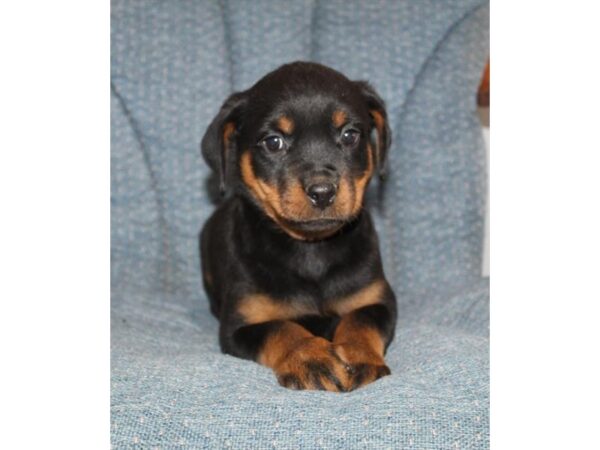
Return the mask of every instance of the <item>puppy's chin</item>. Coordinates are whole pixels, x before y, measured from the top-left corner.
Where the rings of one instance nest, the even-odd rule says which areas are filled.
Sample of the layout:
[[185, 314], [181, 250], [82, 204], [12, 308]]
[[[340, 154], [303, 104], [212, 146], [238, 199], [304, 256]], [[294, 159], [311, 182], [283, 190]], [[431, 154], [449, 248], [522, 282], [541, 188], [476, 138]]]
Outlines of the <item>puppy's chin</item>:
[[346, 221], [337, 219], [316, 219], [312, 220], [304, 220], [300, 221], [290, 220], [286, 220], [286, 225], [301, 232], [321, 232], [325, 233], [330, 232], [334, 232], [343, 226]]
[[280, 224], [284, 230], [291, 236], [297, 239], [312, 241], [325, 239], [334, 235], [339, 231], [347, 224], [352, 221], [352, 218], [339, 219], [328, 219], [317, 218], [309, 220], [300, 220], [286, 219]]

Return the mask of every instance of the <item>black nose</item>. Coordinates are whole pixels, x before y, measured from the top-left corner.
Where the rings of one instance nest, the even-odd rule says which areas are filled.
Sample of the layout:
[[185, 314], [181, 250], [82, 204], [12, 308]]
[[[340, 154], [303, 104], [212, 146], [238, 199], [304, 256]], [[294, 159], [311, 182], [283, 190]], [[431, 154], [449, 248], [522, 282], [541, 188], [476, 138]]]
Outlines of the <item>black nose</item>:
[[317, 207], [323, 209], [330, 205], [333, 201], [335, 197], [336, 193], [336, 188], [334, 184], [328, 183], [318, 183], [309, 186], [306, 190], [308, 196], [313, 204]]

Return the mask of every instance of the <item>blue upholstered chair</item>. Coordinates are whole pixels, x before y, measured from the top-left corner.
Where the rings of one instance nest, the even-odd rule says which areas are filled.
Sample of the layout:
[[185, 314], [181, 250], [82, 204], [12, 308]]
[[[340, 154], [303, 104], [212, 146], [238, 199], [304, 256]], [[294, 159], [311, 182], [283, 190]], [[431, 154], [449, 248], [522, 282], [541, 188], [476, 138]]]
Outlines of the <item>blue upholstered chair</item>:
[[[111, 51], [112, 353], [111, 427], [113, 448], [328, 448], [477, 449], [489, 447], [488, 280], [480, 276], [485, 184], [484, 150], [475, 104], [477, 85], [488, 54], [488, 6], [486, 0], [433, 0], [365, 1], [329, 0], [273, 1], [114, 1], [112, 6]], [[393, 375], [350, 393], [291, 391], [279, 386], [269, 368], [221, 354], [217, 337], [218, 323], [210, 313], [200, 276], [197, 234], [214, 207], [205, 188], [209, 170], [200, 156], [199, 142], [209, 122], [230, 92], [247, 88], [268, 71], [293, 60], [315, 60], [339, 70], [352, 79], [368, 79], [386, 101], [394, 135], [387, 183], [372, 183], [368, 202], [378, 229], [386, 273], [398, 296], [399, 319], [395, 338], [386, 356]]]

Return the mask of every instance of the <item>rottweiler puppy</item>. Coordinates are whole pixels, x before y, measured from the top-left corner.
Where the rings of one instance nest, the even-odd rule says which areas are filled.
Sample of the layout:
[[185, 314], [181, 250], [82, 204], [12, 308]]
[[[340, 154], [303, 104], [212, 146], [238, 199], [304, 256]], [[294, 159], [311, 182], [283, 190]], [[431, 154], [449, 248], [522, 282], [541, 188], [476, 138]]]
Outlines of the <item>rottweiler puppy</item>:
[[246, 91], [235, 93], [227, 99], [205, 133], [201, 145], [204, 158], [219, 177], [221, 189], [230, 193], [206, 223], [200, 234], [200, 248], [204, 287], [210, 300], [211, 311], [220, 321], [220, 346], [224, 353], [255, 361], [272, 369], [281, 385], [294, 389], [350, 391], [391, 373], [384, 360], [384, 353], [393, 338], [397, 313], [395, 296], [384, 276], [376, 234], [370, 215], [363, 207], [365, 191], [374, 173], [383, 174], [391, 138], [384, 102], [367, 82], [350, 80], [340, 73], [322, 65], [296, 61], [271, 72]]

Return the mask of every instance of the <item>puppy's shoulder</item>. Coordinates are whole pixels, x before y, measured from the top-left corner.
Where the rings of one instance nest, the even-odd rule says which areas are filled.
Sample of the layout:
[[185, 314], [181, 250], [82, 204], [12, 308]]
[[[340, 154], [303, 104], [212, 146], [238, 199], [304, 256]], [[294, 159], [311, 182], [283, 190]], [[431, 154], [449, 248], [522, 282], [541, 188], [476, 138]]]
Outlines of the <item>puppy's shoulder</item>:
[[210, 239], [214, 239], [218, 236], [225, 236], [233, 232], [235, 218], [240, 208], [240, 200], [235, 196], [231, 196], [220, 203], [205, 223], [202, 230], [201, 235], [206, 238], [210, 235]]

